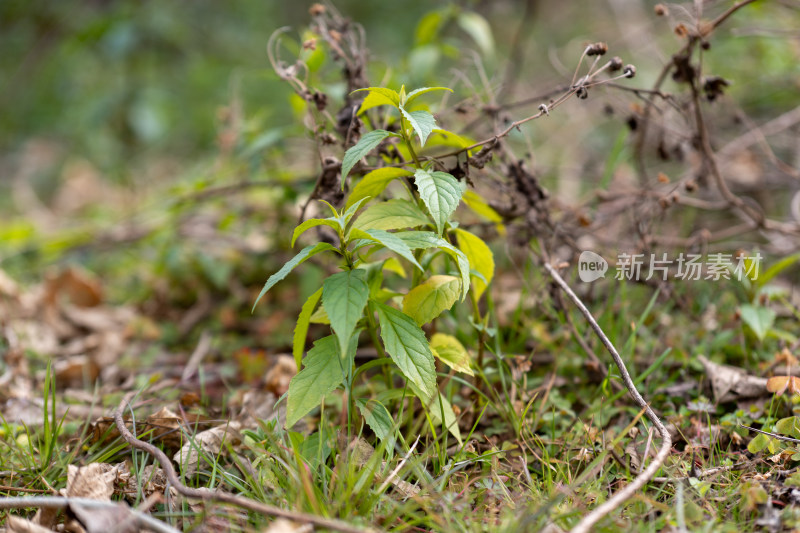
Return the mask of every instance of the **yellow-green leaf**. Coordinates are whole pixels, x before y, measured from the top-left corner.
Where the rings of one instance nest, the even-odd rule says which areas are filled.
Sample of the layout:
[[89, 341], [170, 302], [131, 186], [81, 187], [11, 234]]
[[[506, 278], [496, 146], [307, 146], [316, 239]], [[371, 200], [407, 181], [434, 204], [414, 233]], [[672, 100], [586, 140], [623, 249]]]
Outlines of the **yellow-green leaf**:
[[413, 318], [420, 325], [426, 324], [437, 317], [445, 310], [449, 310], [459, 298], [461, 283], [458, 277], [443, 275], [436, 275], [415, 287], [404, 296], [403, 303], [403, 312]]
[[463, 345], [454, 337], [450, 335], [442, 333], [436, 333], [431, 337], [430, 342], [431, 349], [435, 356], [456, 371], [465, 373], [469, 375], [474, 375], [470, 365], [470, 358], [469, 354]]
[[384, 167], [367, 173], [352, 190], [346, 204], [346, 208], [350, 207], [360, 200], [368, 197], [375, 198], [380, 195], [389, 183], [395, 179], [400, 177], [413, 175], [413, 173], [405, 169], [390, 167]]
[[488, 285], [492, 281], [495, 267], [492, 253], [490, 249], [483, 240], [468, 231], [461, 229], [455, 229], [459, 249], [467, 256], [471, 269], [476, 271], [482, 275], [483, 280], [476, 276], [472, 276], [472, 282], [476, 300], [479, 300]]
[[462, 197], [464, 204], [480, 217], [494, 223], [498, 233], [503, 237], [506, 233], [506, 229], [502, 221], [502, 217], [490, 206], [486, 203], [482, 197], [472, 190], [466, 190]]
[[301, 361], [305, 346], [307, 334], [312, 314], [322, 294], [321, 286], [317, 291], [310, 295], [303, 305], [296, 324], [293, 337], [293, 355], [298, 369], [301, 368]]
[[365, 231], [370, 229], [389, 230], [419, 227], [430, 223], [430, 219], [416, 204], [404, 199], [392, 199], [387, 201], [372, 205], [363, 212], [354, 223], [354, 227]]

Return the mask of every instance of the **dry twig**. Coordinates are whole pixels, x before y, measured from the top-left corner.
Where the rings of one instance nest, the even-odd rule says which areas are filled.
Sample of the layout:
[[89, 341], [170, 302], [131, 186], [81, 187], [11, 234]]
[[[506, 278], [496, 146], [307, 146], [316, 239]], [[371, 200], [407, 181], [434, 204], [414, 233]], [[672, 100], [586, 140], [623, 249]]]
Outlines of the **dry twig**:
[[648, 482], [662, 466], [672, 447], [672, 440], [668, 430], [638, 391], [621, 357], [611, 341], [607, 337], [588, 309], [560, 275], [555, 268], [545, 261], [544, 268], [555, 282], [561, 288], [580, 311], [611, 355], [620, 372], [624, 383], [637, 405], [643, 409], [646, 415], [658, 430], [662, 438], [662, 444], [655, 458], [648, 467], [641, 472], [632, 482], [616, 493], [608, 500], [583, 517], [571, 532], [576, 533], [588, 533], [596, 523], [630, 498]]
[[186, 497], [199, 499], [205, 502], [215, 502], [231, 504], [249, 510], [266, 515], [285, 518], [296, 522], [312, 524], [319, 527], [346, 533], [363, 533], [370, 530], [356, 527], [339, 520], [322, 517], [300, 512], [295, 512], [259, 502], [245, 497], [228, 493], [188, 487], [181, 482], [170, 460], [163, 451], [152, 445], [136, 438], [126, 427], [123, 417], [123, 412], [129, 400], [130, 394], [125, 396], [114, 414], [115, 424], [122, 437], [133, 447], [153, 455], [161, 466], [170, 484], [178, 492]]

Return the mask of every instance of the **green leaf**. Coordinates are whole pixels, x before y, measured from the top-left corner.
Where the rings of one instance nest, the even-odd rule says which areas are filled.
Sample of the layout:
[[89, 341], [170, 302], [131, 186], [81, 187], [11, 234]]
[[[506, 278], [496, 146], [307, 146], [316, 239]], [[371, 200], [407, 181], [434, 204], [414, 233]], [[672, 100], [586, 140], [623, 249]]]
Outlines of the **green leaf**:
[[392, 133], [384, 130], [374, 130], [362, 136], [358, 143], [346, 151], [342, 163], [341, 180], [343, 188], [347, 176], [352, 168], [356, 164], [365, 156], [376, 147], [387, 137], [392, 135]]
[[310, 295], [302, 307], [294, 330], [293, 339], [293, 354], [297, 367], [300, 368], [302, 357], [305, 347], [306, 339], [312, 314], [322, 294], [322, 289], [321, 287], [311, 295]]
[[474, 375], [470, 365], [470, 358], [469, 354], [462, 344], [453, 336], [441, 333], [436, 333], [431, 337], [430, 344], [432, 350], [435, 356], [456, 371], [465, 373], [469, 375]]
[[770, 267], [760, 276], [755, 280], [758, 286], [762, 286], [767, 283], [782, 271], [800, 261], [800, 253], [788, 256], [787, 256]]
[[770, 444], [771, 438], [765, 434], [759, 433], [751, 440], [747, 447], [748, 451], [753, 454], [759, 453], [765, 449]]
[[486, 19], [477, 13], [473, 12], [463, 12], [458, 15], [457, 20], [458, 24], [476, 43], [484, 56], [489, 57], [493, 56], [494, 52], [494, 42], [490, 26]]
[[759, 341], [763, 341], [767, 334], [774, 324], [776, 316], [775, 312], [768, 308], [746, 304], [740, 307], [740, 314], [742, 319], [757, 337]]
[[791, 437], [796, 439], [800, 439], [800, 418], [796, 416], [779, 419], [774, 426], [774, 432], [782, 435]]
[[313, 348], [308, 352], [304, 361], [304, 368], [291, 380], [288, 393], [286, 417], [286, 427], [291, 428], [305, 415], [321, 403], [323, 397], [329, 394], [344, 382], [340, 363], [336, 337], [332, 335], [316, 341]]
[[436, 224], [438, 233], [441, 237], [445, 225], [458, 205], [466, 186], [450, 174], [440, 171], [432, 172], [422, 169], [417, 169], [415, 173], [415, 180], [420, 196], [431, 214]]
[[421, 271], [423, 270], [422, 266], [418, 263], [411, 250], [404, 242], [393, 234], [386, 231], [375, 229], [370, 229], [365, 232], [376, 242], [406, 259]]
[[345, 228], [361, 205], [367, 200], [367, 198], [363, 198], [354, 202], [346, 208], [345, 212], [341, 215], [340, 220], [343, 229]]
[[380, 334], [386, 350], [406, 378], [430, 398], [436, 391], [436, 376], [433, 356], [424, 333], [411, 317], [389, 306], [373, 301], [372, 304], [377, 312], [381, 329]]
[[398, 229], [422, 226], [430, 223], [428, 216], [413, 202], [403, 199], [392, 199], [370, 206], [360, 215], [354, 224], [355, 227], [364, 230], [374, 229], [385, 230]]
[[389, 167], [385, 167], [368, 172], [355, 186], [352, 190], [346, 204], [346, 208], [365, 198], [375, 198], [379, 196], [390, 182], [397, 178], [405, 176], [410, 176], [414, 173], [402, 168]]
[[366, 271], [358, 269], [338, 273], [331, 276], [323, 282], [322, 304], [331, 322], [331, 326], [339, 340], [340, 348], [340, 353], [345, 353], [352, 334], [358, 321], [363, 315], [363, 311], [369, 296], [369, 288], [365, 280]]
[[461, 281], [458, 277], [443, 275], [435, 275], [412, 289], [403, 299], [403, 312], [413, 318], [420, 326], [428, 323], [440, 315], [443, 311], [451, 308], [459, 297]]
[[362, 399], [357, 399], [356, 403], [360, 411], [366, 422], [380, 440], [383, 441], [391, 437], [394, 429], [394, 422], [391, 415], [385, 406], [380, 402], [371, 399], [366, 401]]
[[[461, 149], [465, 149], [475, 144], [477, 140], [462, 136], [450, 131], [439, 128], [433, 129], [433, 131], [426, 144], [426, 148], [441, 146]], [[475, 149], [468, 151], [468, 155], [471, 155]]]
[[456, 235], [459, 249], [464, 253], [469, 261], [470, 267], [479, 273], [483, 277], [474, 276], [473, 285], [476, 300], [479, 300], [488, 285], [492, 281], [495, 267], [492, 252], [482, 239], [471, 233], [461, 229], [454, 229]]
[[425, 14], [420, 20], [415, 31], [415, 46], [423, 45], [431, 43], [435, 38], [445, 20], [443, 14], [442, 10], [436, 10]]
[[460, 250], [453, 246], [448, 242], [431, 232], [419, 231], [409, 231], [405, 232], [396, 232], [394, 235], [404, 241], [412, 250], [417, 249], [425, 249], [435, 247], [441, 248], [456, 261], [462, 279], [461, 288], [462, 292], [461, 297], [462, 301], [466, 296], [470, 287], [470, 264], [465, 254]]
[[422, 95], [435, 91], [447, 91], [452, 93], [454, 91], [452, 89], [445, 87], [424, 87], [411, 91], [408, 95], [405, 102], [404, 106], [409, 107], [413, 100]]
[[277, 272], [268, 279], [254, 303], [253, 310], [260, 300], [267, 292], [271, 288], [278, 282], [282, 280], [297, 266], [313, 256], [323, 251], [330, 250], [337, 252], [339, 251], [329, 243], [318, 243], [317, 244], [308, 246], [304, 248], [295, 256], [289, 261]]
[[420, 145], [424, 146], [428, 137], [437, 126], [434, 116], [430, 112], [421, 110], [408, 112], [402, 105], [400, 111], [412, 127], [420, 139]]
[[326, 219], [308, 219], [296, 227], [292, 235], [291, 246], [294, 247], [297, 238], [303, 233], [309, 229], [317, 226], [324, 225], [331, 227], [338, 233], [340, 229], [340, 225], [338, 221], [332, 218], [328, 218]]

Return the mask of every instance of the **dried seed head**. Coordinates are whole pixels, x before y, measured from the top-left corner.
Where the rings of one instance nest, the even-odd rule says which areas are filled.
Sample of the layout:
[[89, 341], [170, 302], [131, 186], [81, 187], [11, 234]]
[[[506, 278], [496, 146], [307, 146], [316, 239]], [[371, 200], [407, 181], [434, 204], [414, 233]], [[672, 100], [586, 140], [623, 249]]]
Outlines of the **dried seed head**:
[[719, 76], [709, 76], [704, 79], [703, 90], [708, 101], [713, 101], [718, 97], [724, 95], [724, 88], [729, 86], [731, 84], [726, 80]]
[[608, 52], [608, 47], [606, 43], [602, 42], [598, 42], [590, 45], [587, 49], [586, 56], [595, 56], [593, 55], [601, 56]]
[[309, 12], [311, 16], [319, 16], [325, 13], [327, 11], [326, 10], [325, 6], [319, 3], [315, 3], [309, 8]]
[[697, 188], [697, 183], [692, 179], [685, 181], [684, 187], [687, 192], [692, 192], [696, 190]]
[[689, 35], [689, 31], [686, 26], [682, 23], [679, 23], [674, 29], [675, 34], [679, 37], [686, 37]]
[[635, 76], [636, 72], [636, 68], [633, 64], [629, 64], [624, 67], [623, 74], [628, 78], [632, 78]]
[[669, 11], [667, 7], [663, 4], [659, 4], [654, 5], [654, 10], [656, 15], [659, 16], [665, 16], [669, 14]]
[[549, 110], [548, 106], [544, 104], [540, 104], [539, 109], [538, 107], [539, 111], [540, 111], [546, 115], [549, 116]]
[[621, 70], [623, 67], [623, 63], [622, 59], [618, 56], [614, 56], [610, 61], [609, 64], [609, 69], [611, 72], [615, 72]]
[[709, 50], [711, 47], [711, 43], [708, 41], [704, 40], [701, 44], [701, 48], [704, 50]]
[[316, 39], [312, 38], [307, 40], [303, 43], [302, 48], [305, 50], [309, 50], [313, 51], [316, 50], [317, 44], [317, 43]]
[[666, 209], [670, 207], [671, 203], [669, 197], [663, 197], [659, 199], [659, 204], [662, 209]]
[[576, 96], [580, 99], [584, 99], [588, 98], [588, 91], [585, 86], [582, 86], [577, 89]]
[[669, 183], [670, 181], [669, 177], [664, 173], [663, 172], [659, 172], [657, 178], [660, 183]]

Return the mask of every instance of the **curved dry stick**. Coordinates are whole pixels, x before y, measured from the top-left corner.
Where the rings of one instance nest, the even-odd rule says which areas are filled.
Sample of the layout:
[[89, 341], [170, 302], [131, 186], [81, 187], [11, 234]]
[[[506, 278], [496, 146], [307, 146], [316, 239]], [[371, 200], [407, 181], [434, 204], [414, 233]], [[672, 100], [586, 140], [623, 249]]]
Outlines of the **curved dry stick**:
[[672, 447], [672, 440], [668, 430], [638, 391], [619, 353], [600, 327], [588, 309], [555, 269], [545, 261], [544, 268], [555, 282], [567, 295], [581, 312], [610, 354], [619, 370], [625, 385], [636, 404], [644, 410], [646, 415], [657, 429], [662, 438], [662, 443], [656, 456], [649, 466], [636, 477], [632, 482], [616, 493], [608, 500], [583, 517], [581, 521], [572, 529], [572, 533], [588, 533], [596, 523], [630, 498], [652, 478], [662, 466]]
[[[49, 496], [41, 497], [20, 497], [0, 498], [0, 509], [48, 508], [53, 509], [62, 509], [73, 505], [91, 509], [118, 509], [122, 504], [118, 502], [97, 500], [85, 498], [74, 498]], [[165, 523], [141, 512], [134, 508], [123, 506], [124, 510], [129, 513], [134, 525], [149, 529], [158, 533], [179, 533], [179, 531]]]
[[138, 439], [127, 429], [123, 417], [123, 411], [128, 402], [128, 394], [114, 413], [114, 420], [117, 428], [124, 440], [134, 448], [144, 451], [154, 456], [162, 468], [170, 484], [178, 492], [186, 497], [199, 499], [205, 502], [217, 502], [230, 504], [262, 514], [285, 518], [296, 522], [312, 524], [319, 527], [346, 533], [364, 533], [372, 530], [358, 528], [339, 520], [332, 519], [301, 512], [295, 512], [259, 502], [245, 497], [223, 492], [216, 492], [206, 489], [198, 489], [185, 486], [179, 479], [171, 461], [164, 452], [152, 445]]

